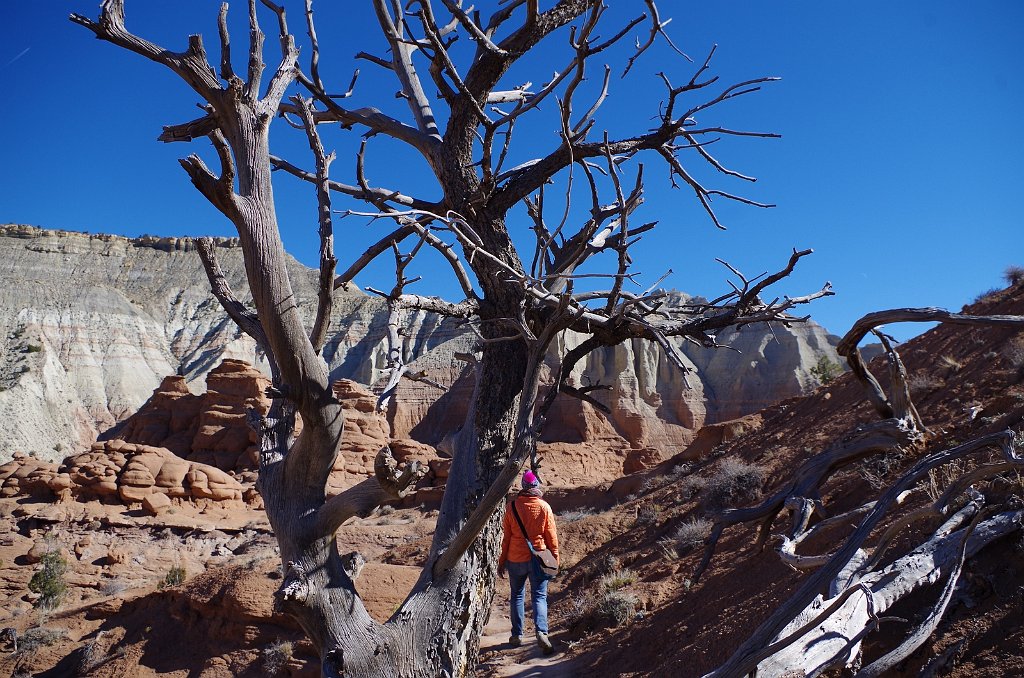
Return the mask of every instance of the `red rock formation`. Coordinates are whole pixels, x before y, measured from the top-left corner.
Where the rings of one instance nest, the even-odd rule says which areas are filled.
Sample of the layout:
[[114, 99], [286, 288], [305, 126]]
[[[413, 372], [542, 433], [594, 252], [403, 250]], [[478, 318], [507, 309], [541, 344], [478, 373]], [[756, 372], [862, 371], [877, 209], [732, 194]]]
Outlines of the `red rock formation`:
[[52, 463], [36, 459], [22, 452], [16, 452], [12, 460], [6, 464], [0, 465], [0, 497], [11, 497], [21, 495], [37, 495], [50, 493], [49, 480], [55, 476], [57, 465]]
[[95, 444], [89, 452], [68, 457], [58, 471], [70, 477], [72, 494], [78, 498], [115, 498], [127, 504], [141, 504], [152, 494], [164, 494], [170, 499], [224, 501], [241, 501], [244, 488], [235, 478], [218, 468], [183, 459], [168, 449], [113, 440]]
[[269, 404], [263, 392], [270, 382], [263, 374], [244, 361], [227, 359], [207, 375], [207, 392], [198, 396], [190, 392], [182, 376], [168, 376], [138, 412], [125, 422], [114, 438], [140, 444], [163, 447], [184, 458], [226, 470], [255, 467], [255, 435], [246, 423], [246, 411], [250, 408], [265, 412]]
[[[247, 484], [255, 480], [252, 471], [257, 463], [255, 434], [246, 423], [246, 411], [253, 408], [264, 413], [270, 405], [264, 394], [270, 380], [243, 360], [226, 360], [208, 374], [206, 394], [196, 395], [189, 392], [183, 377], [167, 376], [146, 404], [121, 427], [114, 440], [145, 446], [165, 448], [182, 459], [182, 463], [196, 462], [229, 472]], [[334, 394], [342, 404], [346, 419], [343, 439], [328, 488], [328, 493], [336, 493], [374, 474], [374, 457], [383, 446], [390, 445], [399, 462], [419, 461], [425, 465], [438, 457], [433, 447], [409, 439], [391, 440], [388, 421], [376, 411], [376, 396], [354, 381], [343, 379], [334, 383]], [[149, 477], [156, 479], [155, 471], [146, 464], [157, 462], [144, 457], [133, 463], [130, 478], [150, 487]], [[447, 474], [439, 475], [431, 470], [423, 484], [443, 484]], [[165, 459], [162, 464], [176, 469], [167, 483], [177, 482], [181, 465]], [[135, 501], [143, 500], [133, 489], [126, 492]], [[254, 503], [258, 499], [247, 490], [246, 500]], [[110, 464], [120, 467], [121, 460], [110, 460]], [[104, 489], [112, 489], [109, 479]], [[301, 419], [296, 430], [301, 431]]]

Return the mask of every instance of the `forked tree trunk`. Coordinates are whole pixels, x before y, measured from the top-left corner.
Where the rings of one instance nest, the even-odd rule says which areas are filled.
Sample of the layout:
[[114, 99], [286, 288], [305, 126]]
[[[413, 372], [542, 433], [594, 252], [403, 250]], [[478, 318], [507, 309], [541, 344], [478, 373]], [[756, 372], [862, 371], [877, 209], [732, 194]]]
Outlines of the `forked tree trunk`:
[[[478, 380], [466, 425], [457, 437], [454, 458], [428, 563], [409, 598], [387, 623], [377, 624], [369, 616], [355, 592], [356, 584], [330, 539], [303, 542], [299, 536], [303, 533], [301, 516], [313, 505], [289, 493], [271, 492], [267, 508], [280, 543], [287, 574], [279, 597], [282, 607], [298, 620], [323, 657], [325, 675], [425, 678], [468, 676], [476, 664], [479, 641], [493, 598], [498, 548], [501, 537], [501, 511], [493, 515], [465, 555], [447, 572], [434, 572], [434, 564], [498, 475], [508, 457], [517, 422], [527, 356], [518, 343], [489, 344], [480, 363]], [[265, 483], [276, 476], [270, 472]]]
[[[733, 292], [707, 304], [669, 311], [656, 291], [624, 294], [621, 283], [630, 278], [628, 249], [653, 223], [628, 229], [627, 218], [642, 200], [642, 166], [627, 197], [618, 166], [642, 150], [658, 154], [692, 189], [715, 224], [709, 195], [760, 204], [697, 184], [680, 164], [679, 151], [694, 148], [710, 166], [725, 170], [698, 142], [701, 135], [771, 137], [770, 133], [687, 127], [681, 96], [716, 81], [699, 82], [710, 61], [710, 55], [687, 85], [669, 88], [653, 129], [618, 140], [588, 138], [609, 83], [589, 108], [574, 107], [573, 96], [586, 77], [585, 63], [647, 20], [649, 37], [628, 61], [626, 72], [665, 29], [653, 0], [644, 3], [648, 12], [605, 40], [595, 30], [606, 5], [598, 0], [559, 0], [542, 11], [538, 2], [500, 3], [483, 26], [459, 3], [442, 3], [478, 50], [462, 74], [445, 49], [449, 29], [434, 22], [432, 2], [419, 2], [415, 14], [385, 0], [371, 2], [392, 57], [367, 57], [395, 73], [415, 124], [407, 124], [371, 107], [346, 109], [319, 79], [319, 52], [310, 3], [304, 3], [312, 56], [308, 75], [297, 67], [298, 53], [282, 6], [270, 0], [249, 0], [249, 48], [245, 79], [234, 72], [225, 2], [219, 14], [220, 68], [211, 66], [201, 36], [190, 36], [186, 51], [172, 52], [126, 30], [123, 0], [104, 0], [97, 22], [76, 14], [70, 18], [102, 39], [170, 68], [204, 100], [202, 118], [164, 128], [163, 142], [210, 138], [221, 164], [218, 176], [194, 154], [181, 162], [194, 184], [238, 229], [256, 314], [234, 298], [207, 242], [199, 248], [216, 297], [243, 330], [251, 334], [270, 359], [275, 391], [269, 416], [254, 422], [260, 431], [260, 490], [281, 550], [285, 578], [275, 598], [279, 608], [296, 618], [321, 656], [323, 675], [401, 678], [464, 677], [472, 672], [485, 619], [493, 597], [504, 497], [534, 447], [538, 378], [546, 349], [556, 333], [569, 327], [592, 334], [587, 350], [639, 337], [658, 342], [682, 369], [667, 336], [685, 336], [711, 348], [717, 329], [754, 322], [793, 321], [788, 309], [832, 293], [827, 285], [817, 293], [764, 306], [760, 293], [786, 276], [808, 251], [794, 251], [787, 268], [769, 277], [742, 281]], [[332, 304], [334, 268], [330, 188], [364, 202], [403, 225], [364, 256], [394, 248], [397, 262], [404, 261], [397, 244], [414, 232], [450, 262], [468, 300], [430, 308], [476, 320], [484, 339], [470, 415], [456, 439], [453, 461], [428, 562], [409, 597], [387, 623], [372, 621], [356, 591], [357, 568], [337, 554], [334, 535], [348, 518], [365, 514], [405, 491], [419, 471], [415, 461], [400, 472], [386, 448], [377, 456], [375, 476], [328, 500], [325, 487], [336, 459], [343, 430], [343, 411], [332, 393], [327, 367], [320, 355]], [[444, 197], [436, 203], [370, 185], [363, 168], [364, 145], [357, 158], [358, 186], [330, 182], [317, 124], [334, 122], [390, 137], [413, 148], [433, 170]], [[315, 326], [307, 335], [287, 273], [271, 185], [272, 165], [316, 183], [321, 243], [320, 295]], [[539, 90], [494, 91], [505, 74], [541, 41], [576, 20], [571, 64]], [[515, 122], [558, 89], [558, 146], [515, 169], [503, 167]], [[543, 213], [543, 187], [574, 165], [587, 177], [593, 200], [589, 218], [572, 233], [562, 231], [570, 212], [567, 202], [556, 229]], [[277, 115], [300, 117], [318, 166], [308, 174], [268, 155], [269, 122]], [[593, 254], [616, 251], [619, 265], [608, 290], [573, 296], [570, 278]], [[511, 209], [525, 199], [538, 242], [528, 276], [504, 221]], [[264, 83], [264, 36], [257, 15], [257, 4], [277, 14], [281, 60]], [[417, 68], [425, 62], [449, 114], [442, 132]], [[770, 77], [727, 86], [691, 113], [755, 90]], [[544, 404], [560, 392], [588, 396], [562, 379], [586, 351], [575, 350]], [[604, 163], [618, 197], [607, 205], [591, 169]], [[431, 229], [442, 221], [465, 255], [465, 265]], [[297, 80], [320, 108], [298, 95], [282, 106], [283, 96]], [[295, 415], [302, 416], [302, 432], [292, 441]], [[398, 309], [404, 295], [397, 291], [387, 298]], [[507, 114], [488, 104], [510, 103]], [[412, 16], [423, 28], [416, 40]]]

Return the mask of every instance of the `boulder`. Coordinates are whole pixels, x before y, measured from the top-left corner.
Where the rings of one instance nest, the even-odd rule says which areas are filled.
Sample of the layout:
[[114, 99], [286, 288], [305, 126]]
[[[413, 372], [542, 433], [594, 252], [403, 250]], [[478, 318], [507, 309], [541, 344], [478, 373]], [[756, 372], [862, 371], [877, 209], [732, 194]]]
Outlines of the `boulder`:
[[153, 516], [157, 516], [167, 511], [171, 507], [171, 502], [167, 495], [162, 493], [156, 492], [145, 497], [142, 502], [142, 507], [145, 512]]
[[623, 467], [624, 473], [629, 474], [636, 473], [654, 467], [663, 461], [663, 457], [661, 453], [658, 449], [651, 447], [647, 447], [640, 449], [629, 450]]

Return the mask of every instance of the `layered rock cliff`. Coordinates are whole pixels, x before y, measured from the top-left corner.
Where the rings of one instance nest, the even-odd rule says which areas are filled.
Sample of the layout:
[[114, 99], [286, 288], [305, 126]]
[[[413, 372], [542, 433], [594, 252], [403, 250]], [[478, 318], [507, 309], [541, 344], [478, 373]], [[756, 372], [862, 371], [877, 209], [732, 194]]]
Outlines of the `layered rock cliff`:
[[[87, 449], [98, 436], [136, 412], [169, 375], [180, 375], [174, 387], [203, 391], [207, 373], [228, 357], [261, 363], [252, 341], [240, 334], [211, 296], [203, 269], [189, 239], [143, 237], [134, 239], [8, 225], [0, 229], [0, 462], [21, 450], [53, 461]], [[681, 342], [680, 349], [692, 368], [685, 380], [653, 344], [637, 341], [593, 354], [572, 376], [577, 383], [604, 383], [611, 388], [596, 395], [612, 409], [608, 417], [580, 401], [560, 397], [542, 437], [546, 445], [593, 443], [603, 449], [618, 450], [619, 465], [636, 450], [656, 448], [669, 456], [687, 444], [703, 423], [733, 418], [800, 392], [813, 382], [809, 369], [820, 354], [835, 358], [830, 338], [821, 327], [810, 323], [786, 328], [751, 327], [718, 336], [718, 341], [739, 350], [706, 351]], [[448, 390], [417, 382], [404, 382], [388, 414], [391, 438], [410, 438], [437, 446], [461, 424], [473, 386], [472, 373], [453, 354], [471, 349], [475, 338], [461, 324], [426, 313], [409, 311], [404, 318], [406, 359]], [[349, 379], [371, 387], [379, 381], [387, 358], [382, 343], [387, 315], [381, 300], [354, 289], [339, 293], [324, 354], [334, 379]], [[217, 254], [230, 284], [243, 301], [247, 299], [243, 262], [236, 240], [219, 240]], [[315, 272], [292, 260], [290, 269], [301, 309], [310, 317], [315, 307]], [[553, 348], [550, 363], [580, 340], [569, 333]], [[580, 458], [580, 467], [594, 461]]]

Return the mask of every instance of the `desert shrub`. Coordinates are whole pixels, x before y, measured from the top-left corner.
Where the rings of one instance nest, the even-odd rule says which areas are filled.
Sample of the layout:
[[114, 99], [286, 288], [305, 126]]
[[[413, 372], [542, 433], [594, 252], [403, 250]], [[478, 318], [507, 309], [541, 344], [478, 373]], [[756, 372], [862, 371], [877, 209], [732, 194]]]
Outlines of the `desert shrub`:
[[707, 486], [707, 480], [701, 476], [693, 475], [689, 475], [679, 483], [679, 487], [682, 500], [687, 500], [699, 494]]
[[1003, 277], [1009, 285], [1016, 285], [1022, 280], [1024, 280], [1024, 267], [1015, 265], [1011, 265], [1004, 270]]
[[912, 395], [924, 395], [931, 392], [942, 386], [943, 382], [934, 376], [923, 372], [917, 372], [908, 379], [907, 384]]
[[35, 344], [28, 344], [25, 349], [25, 353], [37, 353], [42, 351], [42, 346]]
[[18, 642], [18, 654], [26, 654], [31, 653], [43, 647], [52, 646], [67, 637], [67, 630], [60, 628], [53, 628], [41, 626], [37, 626], [26, 630], [21, 636]]
[[975, 297], [974, 304], [985, 300], [997, 294], [1003, 290], [996, 288], [992, 288], [982, 292]]
[[595, 600], [594, 595], [586, 591], [579, 591], [573, 595], [568, 602], [567, 619], [567, 623], [570, 628], [582, 623], [590, 616], [595, 605]]
[[101, 595], [112, 596], [117, 595], [127, 590], [128, 586], [124, 581], [118, 578], [106, 580], [99, 588]]
[[558, 514], [558, 519], [568, 523], [575, 522], [594, 515], [595, 511], [592, 509], [579, 509], [568, 511]]
[[605, 591], [617, 591], [636, 582], [638, 577], [634, 571], [627, 569], [622, 569], [610, 573], [602, 577], [599, 581], [599, 588]]
[[704, 518], [690, 518], [679, 525], [669, 535], [658, 540], [657, 544], [664, 557], [671, 561], [675, 561], [698, 545], [702, 544], [711, 531], [712, 522]]
[[187, 573], [184, 567], [180, 566], [172, 566], [162, 581], [158, 583], [158, 588], [160, 589], [177, 586], [181, 584], [185, 581]]
[[89, 674], [109, 658], [102, 646], [102, 640], [105, 632], [101, 630], [97, 634], [82, 645], [76, 652], [76, 660], [78, 671], [76, 675], [84, 676]]
[[726, 457], [719, 462], [714, 473], [706, 482], [703, 492], [703, 502], [706, 507], [713, 509], [728, 506], [754, 498], [760, 495], [760, 490], [765, 477], [764, 471], [759, 467], [736, 457]]
[[598, 569], [601, 573], [610, 574], [618, 571], [621, 566], [621, 561], [615, 554], [606, 554], [599, 562]]
[[397, 511], [393, 505], [386, 504], [380, 506], [378, 510], [378, 515], [382, 516], [386, 516], [391, 514]]
[[620, 626], [629, 622], [636, 614], [637, 598], [631, 594], [616, 590], [609, 590], [599, 597], [594, 607], [594, 612], [596, 616], [611, 626]]
[[817, 360], [816, 364], [810, 368], [809, 372], [820, 384], [827, 385], [843, 373], [842, 367], [836, 362], [826, 355], [820, 355]]
[[668, 473], [669, 478], [675, 479], [690, 473], [692, 470], [692, 465], [688, 462], [684, 462], [674, 467]]
[[44, 554], [41, 559], [42, 569], [36, 572], [29, 581], [28, 587], [30, 591], [40, 595], [35, 603], [36, 607], [46, 610], [58, 608], [67, 592], [65, 577], [67, 562], [58, 550], [52, 549]]
[[957, 372], [964, 367], [962, 363], [951, 356], [947, 355], [944, 355], [940, 357], [938, 362], [944, 367], [948, 368], [951, 372]]
[[888, 485], [887, 478], [900, 469], [903, 464], [904, 452], [896, 450], [868, 457], [858, 465], [858, 474], [873, 488], [878, 490]]
[[667, 537], [662, 538], [657, 540], [656, 545], [657, 548], [665, 559], [672, 561], [678, 560], [680, 555], [676, 548], [675, 543], [673, 540]]
[[635, 525], [640, 526], [650, 525], [654, 524], [658, 521], [659, 513], [658, 507], [653, 505], [646, 504], [638, 507], [635, 521]]
[[1024, 336], [1018, 336], [1007, 343], [1003, 348], [1001, 352], [1003, 357], [1009, 364], [1013, 368], [1019, 368], [1024, 367]]
[[710, 533], [712, 526], [711, 520], [703, 518], [691, 518], [680, 524], [672, 533], [671, 537], [677, 548], [682, 552], [687, 551], [698, 545], [702, 544]]
[[262, 654], [263, 659], [262, 664], [264, 672], [268, 675], [273, 676], [278, 675], [292, 658], [294, 653], [293, 642], [279, 639], [263, 649]]

